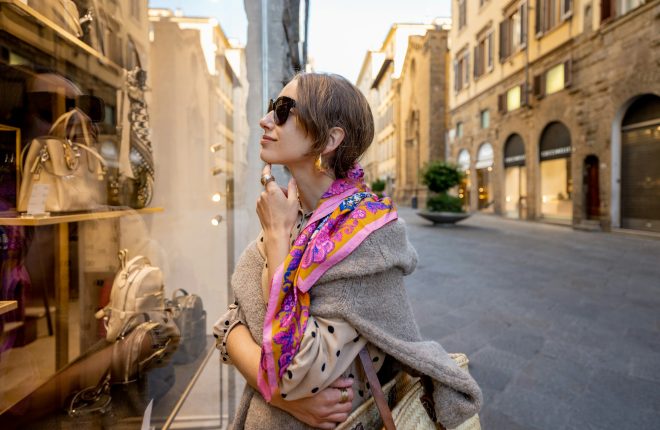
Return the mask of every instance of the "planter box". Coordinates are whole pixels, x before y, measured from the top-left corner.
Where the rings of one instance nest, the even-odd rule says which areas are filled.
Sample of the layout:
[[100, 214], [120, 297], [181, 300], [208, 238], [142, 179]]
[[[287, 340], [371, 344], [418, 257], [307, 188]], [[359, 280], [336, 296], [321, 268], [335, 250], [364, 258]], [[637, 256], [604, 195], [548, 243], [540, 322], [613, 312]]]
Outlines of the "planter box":
[[453, 224], [461, 221], [469, 217], [470, 215], [469, 213], [461, 212], [438, 212], [418, 211], [417, 215], [432, 222], [435, 224]]

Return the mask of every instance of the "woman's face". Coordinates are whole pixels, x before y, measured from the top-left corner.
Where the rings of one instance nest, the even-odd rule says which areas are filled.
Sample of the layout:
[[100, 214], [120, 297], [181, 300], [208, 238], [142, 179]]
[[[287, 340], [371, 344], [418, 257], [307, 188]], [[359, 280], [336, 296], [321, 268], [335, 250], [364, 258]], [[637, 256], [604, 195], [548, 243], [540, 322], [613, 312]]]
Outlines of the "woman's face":
[[[280, 125], [275, 124], [274, 111], [268, 112], [260, 121], [260, 127], [265, 131], [260, 141], [261, 149], [260, 156], [263, 161], [270, 164], [280, 164], [290, 167], [304, 163], [314, 163], [315, 157], [310, 154], [312, 146], [312, 140], [303, 130], [298, 121], [297, 110], [294, 106], [289, 112], [288, 117], [284, 123]], [[293, 80], [283, 88], [278, 97], [285, 96], [297, 101], [297, 80]]]

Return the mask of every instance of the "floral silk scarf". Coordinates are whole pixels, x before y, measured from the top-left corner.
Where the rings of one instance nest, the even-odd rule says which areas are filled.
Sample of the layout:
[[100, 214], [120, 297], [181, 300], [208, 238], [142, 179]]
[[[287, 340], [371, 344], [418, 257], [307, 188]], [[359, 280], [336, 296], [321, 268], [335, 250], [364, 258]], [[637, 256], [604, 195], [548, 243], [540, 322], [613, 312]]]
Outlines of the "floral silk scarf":
[[259, 391], [269, 403], [272, 395], [278, 390], [278, 384], [300, 347], [309, 316], [310, 299], [309, 290], [326, 271], [341, 261], [362, 243], [370, 233], [397, 218], [397, 212], [390, 198], [379, 199], [364, 183], [362, 169], [356, 164], [345, 179], [336, 179], [322, 197], [307, 225], [296, 239], [282, 265], [278, 267], [271, 282], [269, 299], [264, 324], [262, 350], [258, 380]]

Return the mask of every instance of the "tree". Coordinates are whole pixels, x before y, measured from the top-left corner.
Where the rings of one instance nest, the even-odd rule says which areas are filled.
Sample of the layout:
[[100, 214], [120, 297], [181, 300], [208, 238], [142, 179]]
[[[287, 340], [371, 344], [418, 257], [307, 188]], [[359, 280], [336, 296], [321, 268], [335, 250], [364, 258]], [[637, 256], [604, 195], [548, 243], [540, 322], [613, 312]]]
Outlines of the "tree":
[[463, 212], [461, 199], [457, 197], [448, 195], [447, 191], [460, 183], [464, 176], [463, 172], [460, 171], [456, 165], [445, 162], [432, 162], [426, 166], [422, 171], [422, 182], [426, 185], [432, 193], [427, 200], [427, 209], [432, 212]]

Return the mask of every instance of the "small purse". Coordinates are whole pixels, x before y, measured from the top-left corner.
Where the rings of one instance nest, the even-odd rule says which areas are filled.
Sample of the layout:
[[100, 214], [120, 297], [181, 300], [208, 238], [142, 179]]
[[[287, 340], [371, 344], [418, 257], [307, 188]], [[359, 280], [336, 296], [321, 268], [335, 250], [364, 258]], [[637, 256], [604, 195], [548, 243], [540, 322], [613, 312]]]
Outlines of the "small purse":
[[[22, 161], [23, 171], [18, 202], [18, 212], [26, 212], [34, 184], [46, 184], [50, 186], [44, 210], [51, 212], [68, 212], [89, 210], [106, 202], [104, 177], [106, 169], [106, 162], [93, 147], [89, 129], [91, 125], [89, 117], [76, 108], [60, 116], [51, 127], [49, 135], [35, 138], [27, 148], [27, 155]], [[82, 131], [82, 140], [74, 141], [78, 126]]]
[[[399, 372], [394, 378], [382, 387], [377, 376], [366, 346], [360, 351], [359, 356], [372, 391], [372, 397], [351, 413], [347, 420], [335, 428], [339, 430], [360, 430], [379, 429], [394, 430], [398, 429], [435, 430], [447, 430], [440, 423], [436, 422], [435, 411], [432, 394], [432, 381], [426, 377], [415, 377], [403, 371]], [[481, 430], [479, 418], [476, 414], [452, 430]], [[466, 372], [469, 360], [465, 354], [450, 354], [451, 358]]]
[[143, 318], [144, 322], [135, 324], [130, 320], [113, 345], [112, 358], [110, 369], [110, 382], [115, 383], [127, 383], [137, 380], [150, 369], [157, 367], [162, 367], [168, 364], [172, 355], [176, 352], [180, 339], [180, 332], [169, 312], [155, 312], [132, 316], [131, 320]]
[[177, 364], [188, 363], [195, 360], [203, 351], [206, 345], [206, 312], [203, 307], [203, 303], [201, 297], [195, 294], [189, 294], [185, 289], [178, 289], [173, 293], [172, 300], [168, 302], [168, 307], [172, 309], [173, 317], [181, 333], [181, 341], [177, 351], [173, 358], [173, 363]]

